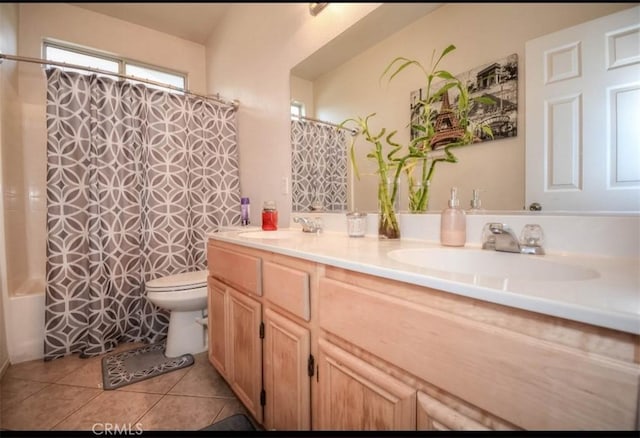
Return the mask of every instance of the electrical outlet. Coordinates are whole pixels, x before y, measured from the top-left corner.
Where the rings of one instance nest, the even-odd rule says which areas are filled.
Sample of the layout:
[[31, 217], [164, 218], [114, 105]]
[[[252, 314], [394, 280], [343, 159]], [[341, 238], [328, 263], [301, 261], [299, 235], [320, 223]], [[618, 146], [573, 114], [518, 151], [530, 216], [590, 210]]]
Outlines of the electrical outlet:
[[289, 194], [289, 177], [285, 176], [286, 177], [282, 177], [281, 182], [281, 188], [282, 194], [287, 195]]

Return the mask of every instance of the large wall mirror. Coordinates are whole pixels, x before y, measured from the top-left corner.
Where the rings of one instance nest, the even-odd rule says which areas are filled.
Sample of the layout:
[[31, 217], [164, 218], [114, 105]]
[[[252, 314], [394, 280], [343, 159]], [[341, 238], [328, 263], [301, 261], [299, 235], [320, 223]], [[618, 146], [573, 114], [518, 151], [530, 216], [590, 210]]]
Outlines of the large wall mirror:
[[[457, 186], [462, 207], [468, 208], [474, 188], [479, 189], [483, 208], [492, 211], [528, 211], [526, 195], [527, 169], [525, 146], [526, 108], [525, 45], [529, 41], [550, 33], [633, 7], [626, 3], [567, 3], [561, 4], [509, 3], [384, 3], [360, 22], [291, 69], [291, 100], [305, 109], [307, 118], [327, 127], [340, 123], [346, 119], [376, 113], [369, 125], [375, 129], [399, 130], [396, 139], [403, 144], [409, 142], [410, 94], [425, 83], [419, 71], [404, 71], [391, 82], [379, 79], [386, 66], [396, 57], [401, 56], [417, 60], [429, 67], [433, 51], [440, 52], [451, 43], [457, 46], [440, 67], [456, 75], [515, 55], [518, 61], [516, 133], [495, 140], [473, 144], [457, 150], [458, 163], [440, 163], [431, 186], [429, 212], [439, 212], [445, 207], [450, 187]], [[377, 211], [377, 178], [374, 165], [365, 157], [371, 146], [363, 141], [356, 144], [356, 157], [361, 175], [359, 179], [355, 179], [345, 156], [324, 151], [320, 154], [335, 161], [334, 168], [345, 165], [346, 174], [342, 181], [333, 183], [333, 189], [341, 200], [329, 207], [310, 192], [304, 202], [293, 202], [295, 212], [322, 209], [333, 212], [348, 210]], [[407, 210], [408, 197], [400, 196], [400, 210]], [[351, 134], [344, 131], [343, 136], [347, 144]]]

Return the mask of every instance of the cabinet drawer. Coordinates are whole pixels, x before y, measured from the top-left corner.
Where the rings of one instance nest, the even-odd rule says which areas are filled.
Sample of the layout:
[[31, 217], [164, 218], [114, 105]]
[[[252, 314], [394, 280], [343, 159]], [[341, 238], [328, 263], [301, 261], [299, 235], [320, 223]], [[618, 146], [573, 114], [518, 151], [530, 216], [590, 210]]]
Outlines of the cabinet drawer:
[[219, 279], [242, 291], [260, 296], [262, 295], [261, 274], [261, 259], [257, 257], [221, 248], [213, 245], [208, 245], [208, 266], [210, 274]]
[[319, 323], [321, 328], [338, 336], [430, 383], [470, 403], [518, 426], [529, 429], [636, 429], [639, 366], [607, 359], [463, 318], [458, 316], [323, 277], [320, 281]]
[[263, 282], [264, 294], [267, 299], [273, 303], [301, 318], [307, 321], [310, 321], [310, 280], [309, 273], [270, 262], [265, 262], [263, 268]]

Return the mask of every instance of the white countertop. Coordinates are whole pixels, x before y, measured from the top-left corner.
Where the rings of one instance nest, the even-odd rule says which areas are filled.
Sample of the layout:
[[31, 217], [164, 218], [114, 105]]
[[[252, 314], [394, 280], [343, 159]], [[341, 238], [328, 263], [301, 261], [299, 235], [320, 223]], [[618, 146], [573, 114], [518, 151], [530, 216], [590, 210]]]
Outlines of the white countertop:
[[[424, 286], [468, 297], [635, 334], [640, 334], [640, 259], [633, 257], [612, 257], [573, 254], [549, 253], [545, 255], [529, 255], [501, 253], [501, 257], [532, 257], [595, 270], [598, 275], [588, 280], [548, 281], [543, 278], [530, 280], [509, 279], [454, 273], [410, 265], [396, 261], [387, 256], [389, 251], [399, 249], [412, 249], [441, 247], [438, 242], [419, 240], [380, 240], [376, 237], [350, 238], [343, 232], [303, 233], [300, 229], [290, 228], [296, 232], [293, 238], [271, 239], [248, 238], [242, 236], [242, 232], [259, 228], [250, 228], [240, 231], [225, 231], [209, 234], [210, 238], [221, 241], [295, 257], [412, 284]], [[455, 248], [454, 251], [479, 251], [478, 246], [468, 244], [463, 248]]]

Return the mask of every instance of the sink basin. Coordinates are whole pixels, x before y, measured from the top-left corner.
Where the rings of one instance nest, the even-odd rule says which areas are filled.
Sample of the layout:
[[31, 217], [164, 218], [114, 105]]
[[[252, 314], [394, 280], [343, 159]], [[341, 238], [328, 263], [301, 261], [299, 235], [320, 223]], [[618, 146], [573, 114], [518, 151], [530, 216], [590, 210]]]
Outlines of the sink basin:
[[449, 273], [516, 280], [537, 281], [570, 281], [587, 280], [599, 277], [598, 272], [593, 269], [545, 259], [546, 256], [527, 255], [477, 249], [457, 248], [421, 248], [419, 249], [401, 249], [391, 251], [387, 254], [389, 258], [408, 265]]
[[285, 230], [278, 230], [270, 231], [258, 230], [256, 231], [250, 231], [239, 233], [239, 236], [248, 238], [257, 239], [285, 239], [290, 238], [301, 235], [303, 231]]

